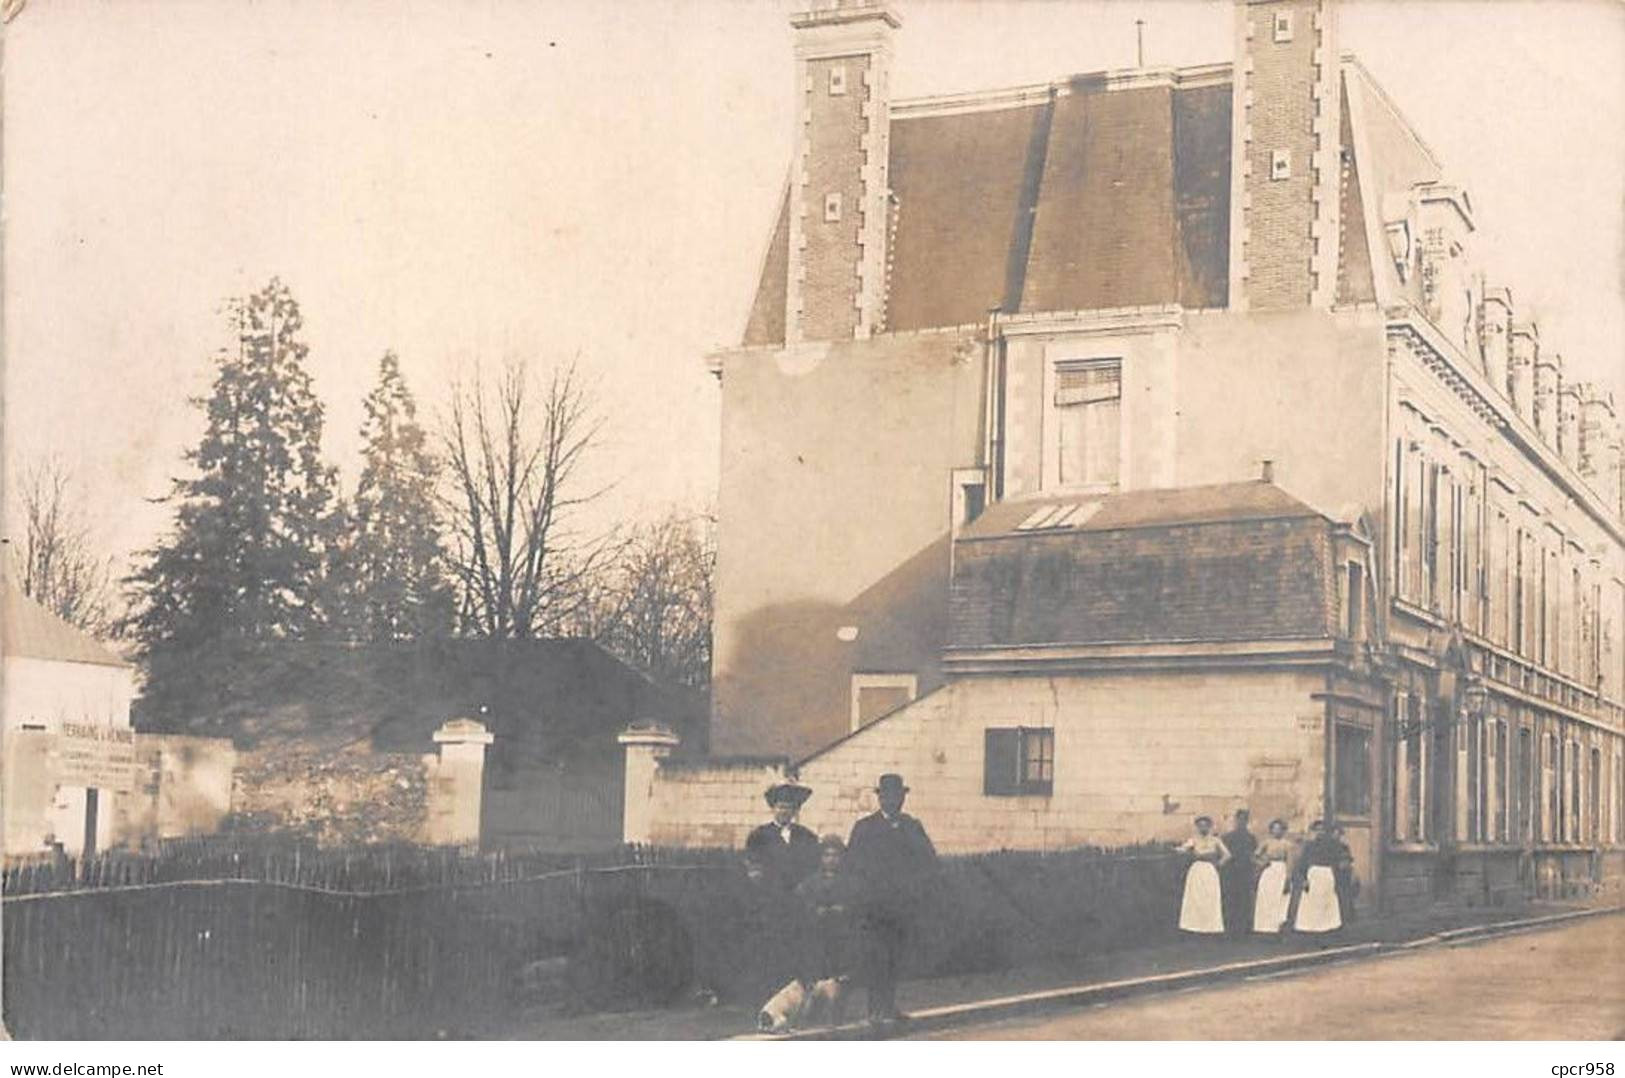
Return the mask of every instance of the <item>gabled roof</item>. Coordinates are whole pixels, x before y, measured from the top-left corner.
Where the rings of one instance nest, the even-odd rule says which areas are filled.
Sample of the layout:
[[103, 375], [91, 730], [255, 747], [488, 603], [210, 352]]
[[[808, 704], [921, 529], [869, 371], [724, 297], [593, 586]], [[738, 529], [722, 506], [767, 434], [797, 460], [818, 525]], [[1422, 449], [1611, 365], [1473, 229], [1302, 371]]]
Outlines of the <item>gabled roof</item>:
[[0, 587], [0, 656], [7, 658], [18, 657], [119, 667], [130, 665], [94, 638], [49, 611], [26, 595], [6, 576]]

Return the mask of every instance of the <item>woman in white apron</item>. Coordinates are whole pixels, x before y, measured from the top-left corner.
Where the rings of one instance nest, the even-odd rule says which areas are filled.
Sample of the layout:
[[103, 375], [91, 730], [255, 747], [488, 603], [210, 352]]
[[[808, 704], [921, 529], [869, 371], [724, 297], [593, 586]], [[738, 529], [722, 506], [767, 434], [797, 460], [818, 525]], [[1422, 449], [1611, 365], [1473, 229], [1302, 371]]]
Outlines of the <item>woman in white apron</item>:
[[1222, 934], [1224, 930], [1220, 882], [1218, 867], [1230, 861], [1230, 853], [1221, 839], [1211, 833], [1212, 821], [1209, 816], [1198, 816], [1195, 821], [1196, 833], [1179, 848], [1194, 858], [1186, 873], [1179, 923], [1181, 931], [1203, 934]]
[[1310, 842], [1305, 846], [1299, 868], [1303, 884], [1293, 929], [1306, 933], [1323, 933], [1339, 930], [1342, 926], [1334, 869], [1340, 858], [1339, 844], [1324, 830], [1321, 820], [1310, 825]]
[[1287, 826], [1284, 820], [1276, 819], [1270, 822], [1268, 829], [1269, 835], [1259, 845], [1254, 854], [1254, 861], [1261, 871], [1257, 885], [1254, 906], [1253, 932], [1277, 935], [1287, 919], [1290, 902], [1290, 885], [1287, 865], [1292, 852], [1292, 844], [1286, 837]]

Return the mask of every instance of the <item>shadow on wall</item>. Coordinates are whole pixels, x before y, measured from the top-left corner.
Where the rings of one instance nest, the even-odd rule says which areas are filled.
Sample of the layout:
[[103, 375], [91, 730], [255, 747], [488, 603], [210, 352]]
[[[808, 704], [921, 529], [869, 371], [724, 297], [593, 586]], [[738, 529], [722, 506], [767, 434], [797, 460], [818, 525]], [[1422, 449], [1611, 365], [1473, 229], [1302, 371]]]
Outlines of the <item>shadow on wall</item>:
[[[921, 697], [941, 684], [940, 654], [947, 637], [949, 536], [946, 532], [846, 604], [806, 600], [763, 606], [740, 620], [733, 628], [734, 646], [714, 684], [717, 712], [712, 738], [715, 751], [725, 754], [784, 754], [799, 759], [850, 733], [852, 673], [915, 673]], [[855, 638], [847, 642], [837, 635], [846, 626], [858, 630]]]

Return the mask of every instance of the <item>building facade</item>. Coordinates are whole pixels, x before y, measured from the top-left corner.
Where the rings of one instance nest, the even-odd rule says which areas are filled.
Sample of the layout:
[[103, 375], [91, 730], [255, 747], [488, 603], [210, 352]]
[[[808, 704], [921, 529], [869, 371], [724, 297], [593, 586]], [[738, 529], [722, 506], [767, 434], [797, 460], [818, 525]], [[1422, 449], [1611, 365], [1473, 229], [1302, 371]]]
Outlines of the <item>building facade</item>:
[[[898, 16], [875, 4], [841, 4], [795, 17], [798, 112], [791, 173], [741, 347], [711, 357], [723, 389], [713, 759], [629, 768], [628, 817], [650, 841], [732, 843], [757, 814], [762, 776], [794, 771], [817, 789], [807, 819], [836, 828], [863, 809], [874, 772], [903, 770], [922, 814], [951, 848], [1034, 847], [1178, 837], [1195, 811], [1334, 818], [1347, 829], [1369, 891], [1395, 904], [1594, 888], [1622, 871], [1625, 536], [1619, 426], [1607, 391], [1569, 380], [1503, 282], [1486, 282], [1475, 261], [1472, 201], [1357, 60], [1338, 51], [1333, 0], [1237, 0], [1234, 63], [1089, 74], [1007, 90], [894, 102], [887, 72]], [[659, 741], [632, 737], [629, 752], [660, 756]]]

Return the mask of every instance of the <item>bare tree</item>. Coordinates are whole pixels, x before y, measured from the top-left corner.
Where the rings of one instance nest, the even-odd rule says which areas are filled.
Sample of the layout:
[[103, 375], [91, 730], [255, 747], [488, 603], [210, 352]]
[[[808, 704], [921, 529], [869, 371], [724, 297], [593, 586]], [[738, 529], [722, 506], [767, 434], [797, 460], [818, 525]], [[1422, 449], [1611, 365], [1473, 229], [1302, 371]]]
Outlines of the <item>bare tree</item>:
[[17, 478], [17, 500], [13, 508], [13, 533], [7, 539], [15, 580], [25, 594], [70, 623], [94, 634], [106, 633], [112, 625], [113, 559], [98, 555], [79, 486], [62, 460], [52, 455], [30, 463]]
[[618, 656], [660, 678], [696, 687], [706, 687], [710, 678], [715, 555], [714, 518], [673, 509], [659, 520], [637, 527], [595, 582], [594, 599], [580, 629]]
[[452, 568], [459, 587], [459, 618], [463, 632], [493, 639], [521, 639], [552, 634], [577, 620], [588, 581], [613, 551], [608, 537], [588, 539], [572, 528], [572, 512], [604, 492], [582, 489], [582, 464], [598, 441], [603, 422], [574, 362], [553, 370], [541, 394], [526, 362], [507, 364], [493, 394], [477, 375], [471, 388], [457, 387], [441, 433], [450, 490], [445, 501], [453, 538]]

